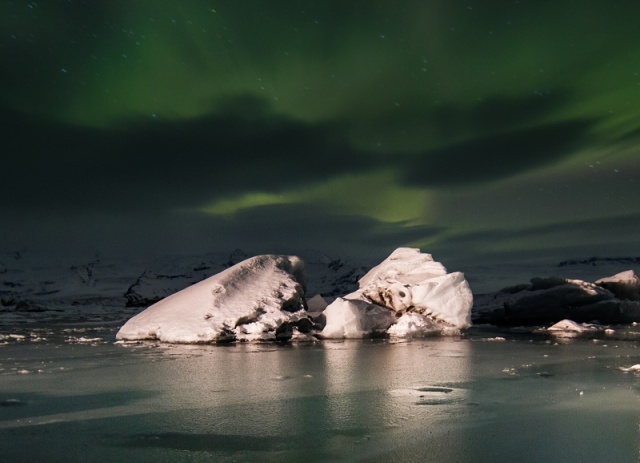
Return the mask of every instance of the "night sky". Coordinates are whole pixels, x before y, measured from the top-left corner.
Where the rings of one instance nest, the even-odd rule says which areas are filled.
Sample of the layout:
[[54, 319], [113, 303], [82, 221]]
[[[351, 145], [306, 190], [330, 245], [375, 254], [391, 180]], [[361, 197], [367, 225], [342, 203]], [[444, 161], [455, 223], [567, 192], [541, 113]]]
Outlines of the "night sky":
[[312, 248], [333, 255], [384, 256], [398, 246], [416, 246], [443, 262], [470, 263], [640, 255], [640, 27], [640, 2], [572, 0], [470, 1], [445, 0], [377, 1], [154, 0], [20, 1], [0, 1], [0, 133], [1, 137], [0, 244], [4, 249], [26, 248], [52, 254], [192, 252], [202, 253], [240, 248], [250, 253], [301, 253]]

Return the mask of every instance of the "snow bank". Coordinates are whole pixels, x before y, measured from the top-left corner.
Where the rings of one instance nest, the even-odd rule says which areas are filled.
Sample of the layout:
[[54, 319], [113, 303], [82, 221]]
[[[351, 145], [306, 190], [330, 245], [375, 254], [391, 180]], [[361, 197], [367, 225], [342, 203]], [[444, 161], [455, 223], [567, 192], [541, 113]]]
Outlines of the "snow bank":
[[308, 331], [312, 325], [304, 310], [304, 276], [303, 263], [299, 258], [292, 256], [263, 255], [247, 259], [222, 272], [174, 294], [154, 304], [125, 323], [116, 335], [117, 340], [155, 339], [173, 343], [192, 343], [288, 339], [297, 331]]
[[358, 338], [374, 334], [381, 331], [393, 336], [403, 337], [436, 334], [453, 334], [470, 326], [470, 313], [473, 300], [472, 293], [462, 273], [458, 272], [449, 273], [441, 263], [435, 262], [430, 254], [421, 253], [419, 249], [405, 248], [398, 248], [387, 259], [364, 275], [359, 282], [359, 289], [343, 298], [339, 298], [327, 307], [323, 313], [326, 319], [326, 324], [320, 335], [325, 338]]

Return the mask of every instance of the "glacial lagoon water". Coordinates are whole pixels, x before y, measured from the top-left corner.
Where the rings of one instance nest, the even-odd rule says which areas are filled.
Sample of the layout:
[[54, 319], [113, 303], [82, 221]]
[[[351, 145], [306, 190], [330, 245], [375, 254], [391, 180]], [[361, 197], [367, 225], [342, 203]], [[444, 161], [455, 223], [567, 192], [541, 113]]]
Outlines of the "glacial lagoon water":
[[640, 376], [618, 369], [640, 363], [640, 353], [634, 340], [608, 338], [560, 341], [528, 334], [492, 333], [474, 328], [465, 338], [425, 339], [397, 342], [386, 340], [331, 342], [292, 345], [246, 344], [223, 346], [175, 346], [152, 344], [114, 345], [112, 332], [51, 334], [40, 342], [34, 333], [0, 347], [0, 457], [2, 461], [93, 462], [184, 462], [199, 461], [232, 462], [543, 462], [640, 462]]

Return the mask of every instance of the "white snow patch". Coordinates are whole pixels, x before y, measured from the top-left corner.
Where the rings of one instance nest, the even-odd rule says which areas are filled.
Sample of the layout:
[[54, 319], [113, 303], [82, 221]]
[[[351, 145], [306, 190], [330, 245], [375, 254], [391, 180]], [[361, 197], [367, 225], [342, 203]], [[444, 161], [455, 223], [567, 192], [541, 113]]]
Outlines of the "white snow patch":
[[596, 281], [597, 284], [606, 283], [622, 283], [631, 285], [635, 287], [640, 283], [640, 281], [634, 270], [625, 270], [627, 271], [620, 272], [612, 276], [608, 277], [602, 278]]
[[564, 319], [547, 328], [547, 330], [552, 332], [557, 331], [569, 331], [579, 333], [584, 332], [585, 328], [581, 325], [571, 320]]
[[387, 331], [390, 336], [395, 337], [423, 337], [433, 335], [440, 334], [442, 330], [442, 325], [418, 313], [410, 312], [402, 315]]
[[69, 343], [88, 344], [98, 343], [102, 343], [107, 342], [103, 339], [98, 337], [91, 338], [88, 338], [83, 336], [81, 337], [76, 337], [72, 336], [68, 338], [67, 338], [65, 342]]
[[334, 302], [327, 307], [323, 313], [326, 318], [326, 324], [320, 335], [325, 338], [361, 338], [370, 335], [375, 332], [384, 332], [397, 320], [394, 312], [384, 307], [379, 306], [363, 300], [351, 300], [343, 298], [337, 298]]

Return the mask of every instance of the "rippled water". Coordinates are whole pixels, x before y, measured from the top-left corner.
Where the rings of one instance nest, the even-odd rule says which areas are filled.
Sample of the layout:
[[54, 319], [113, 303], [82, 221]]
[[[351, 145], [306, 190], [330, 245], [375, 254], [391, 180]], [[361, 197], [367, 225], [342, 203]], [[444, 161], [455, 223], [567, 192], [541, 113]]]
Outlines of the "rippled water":
[[478, 332], [462, 339], [430, 339], [405, 342], [375, 341], [326, 342], [309, 345], [272, 345], [194, 346], [114, 345], [108, 332], [100, 340], [72, 343], [54, 339], [42, 342], [16, 342], [0, 347], [0, 444], [3, 461], [212, 461], [221, 462], [248, 461], [487, 462], [504, 461], [533, 462], [640, 462], [640, 376], [618, 370], [640, 362], [640, 353], [632, 340], [575, 340], [563, 343], [527, 336], [512, 336], [501, 342], [492, 341], [491, 336]]

